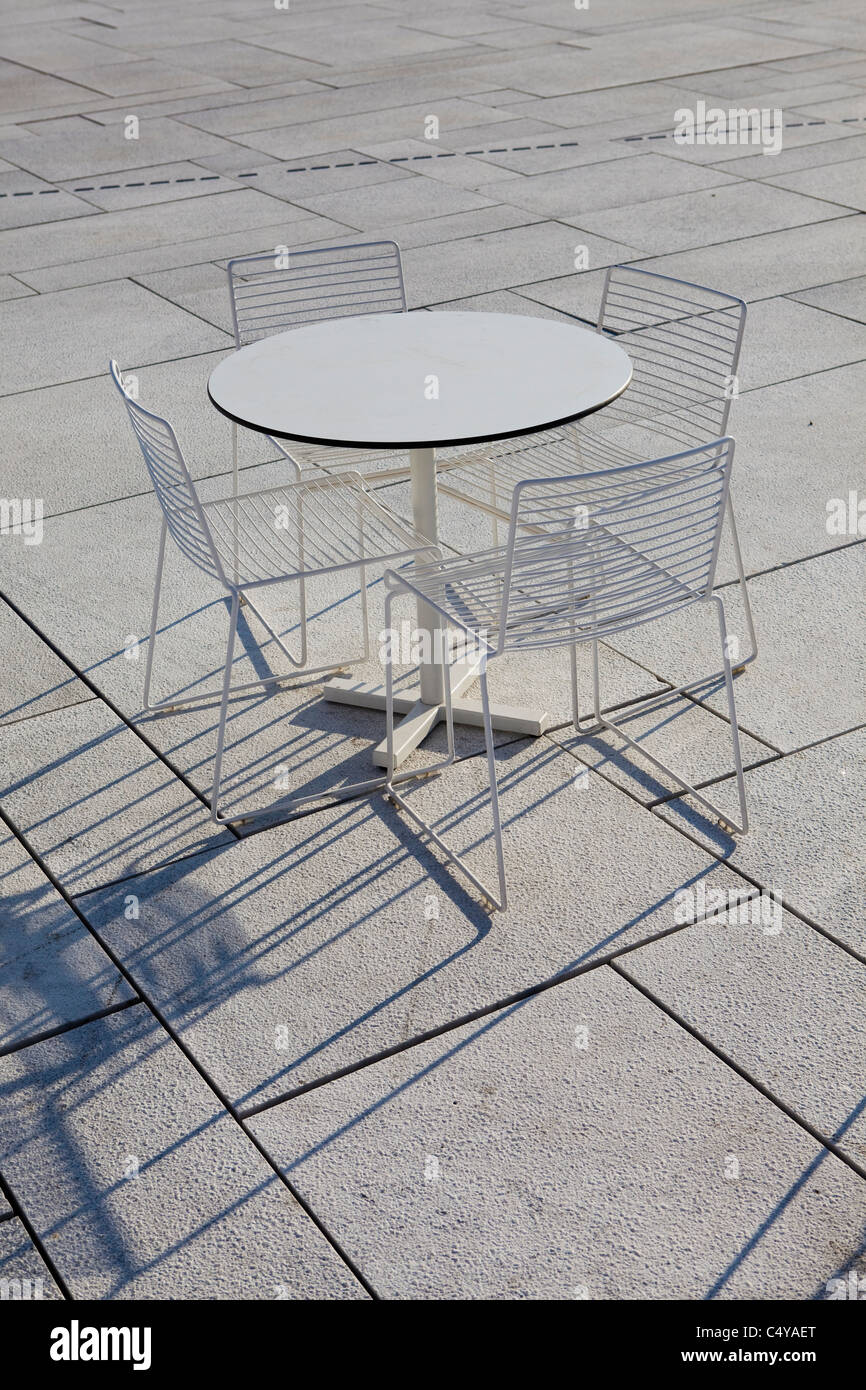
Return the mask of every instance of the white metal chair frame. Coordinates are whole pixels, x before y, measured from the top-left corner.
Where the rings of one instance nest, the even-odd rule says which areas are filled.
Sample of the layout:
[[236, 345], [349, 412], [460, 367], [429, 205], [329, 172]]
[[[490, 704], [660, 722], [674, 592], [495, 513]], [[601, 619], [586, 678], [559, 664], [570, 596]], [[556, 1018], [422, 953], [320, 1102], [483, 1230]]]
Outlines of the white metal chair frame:
[[[517, 441], [489, 447], [486, 460], [445, 462], [440, 471], [440, 490], [500, 520], [507, 519], [514, 485], [537, 473], [573, 473], [574, 468], [640, 462], [646, 451], [614, 436], [631, 426], [662, 439], [666, 448], [689, 448], [726, 435], [745, 323], [746, 305], [742, 299], [713, 289], [632, 266], [618, 265], [606, 271], [596, 331], [614, 336], [634, 361], [632, 384], [616, 401], [592, 417], [533, 438], [532, 442]], [[732, 501], [729, 494], [726, 511], [750, 644], [749, 654], [736, 658], [737, 673], [757, 657], [758, 646]], [[691, 689], [696, 680], [680, 688]]]
[[[355, 568], [359, 569], [364, 649], [362, 660], [369, 656], [366, 567], [375, 563], [392, 563], [412, 557], [441, 555], [439, 549], [370, 493], [360, 475], [351, 471], [296, 480], [283, 485], [202, 504], [171, 425], [127, 395], [117, 363], [111, 360], [110, 374], [123, 399], [163, 513], [145, 673], [144, 707], [147, 712], [169, 712], [219, 697], [219, 717], [211, 805], [212, 820], [221, 823], [240, 823], [251, 816], [221, 816], [219, 806], [229, 696], [323, 670], [337, 670], [335, 665], [313, 669], [307, 666], [306, 619], [303, 610], [303, 587], [305, 579]], [[179, 699], [151, 703], [150, 696], [166, 541], [169, 533], [187, 560], [223, 586], [230, 598], [230, 622], [223, 677], [219, 687]], [[231, 675], [240, 603], [251, 608], [296, 670], [232, 685]], [[297, 582], [302, 594], [301, 655], [296, 658], [249, 598], [249, 590], [289, 581]], [[342, 798], [384, 786], [383, 777], [337, 788], [332, 794]], [[321, 793], [279, 799], [284, 808], [322, 799]]]
[[[710, 444], [663, 458], [587, 473], [520, 480], [513, 489], [507, 544], [481, 553], [418, 565], [400, 573], [386, 571], [386, 629], [393, 630], [391, 608], [395, 599], [408, 593], [425, 602], [485, 655], [480, 680], [499, 892], [486, 885], [395, 788], [393, 671], [390, 659], [386, 666], [388, 777], [386, 793], [498, 909], [506, 906], [506, 883], [486, 663], [510, 651], [570, 647], [573, 723], [581, 731], [577, 698], [576, 649], [584, 641], [592, 645], [594, 714], [599, 727], [617, 734], [735, 832], [745, 832], [749, 824], [723, 599], [712, 592], [733, 457], [734, 441], [727, 436]], [[601, 711], [598, 641], [700, 602], [713, 602], [717, 609], [741, 819], [739, 825], [680, 775], [640, 745]], [[444, 680], [448, 754], [443, 766], [455, 758], [448, 679]]]
[[[226, 264], [235, 342], [238, 348], [268, 336], [303, 326], [335, 319], [373, 314], [408, 312], [400, 248], [392, 239], [292, 251], [282, 251], [234, 258]], [[299, 472], [306, 467], [362, 470], [386, 457], [381, 450], [340, 449], [297, 442], [289, 450], [281, 440], [267, 436]], [[408, 476], [408, 461], [388, 470], [388, 476]], [[233, 425], [234, 464], [237, 471], [237, 425]]]

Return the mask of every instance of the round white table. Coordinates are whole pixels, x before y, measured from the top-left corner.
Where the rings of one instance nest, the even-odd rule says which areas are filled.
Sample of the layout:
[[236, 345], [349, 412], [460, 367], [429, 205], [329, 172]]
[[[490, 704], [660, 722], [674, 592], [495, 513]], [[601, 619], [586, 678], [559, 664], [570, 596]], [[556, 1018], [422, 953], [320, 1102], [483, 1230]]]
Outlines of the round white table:
[[[548, 319], [507, 314], [416, 311], [342, 318], [302, 327], [263, 339], [224, 358], [209, 378], [208, 393], [215, 407], [237, 424], [274, 436], [322, 445], [409, 450], [414, 527], [433, 542], [439, 542], [435, 447], [482, 443], [541, 431], [596, 411], [624, 392], [632, 376], [629, 358], [616, 343], [588, 329]], [[444, 715], [440, 667], [432, 663], [420, 667], [420, 690], [395, 697], [395, 709], [405, 714], [394, 745], [400, 762]], [[334, 678], [323, 691], [328, 699], [384, 709], [384, 687]], [[480, 702], [458, 698], [475, 677], [477, 668], [457, 665], [452, 675], [452, 705], [455, 721], [481, 724]], [[550, 722], [545, 712], [494, 707], [494, 726], [528, 734], [541, 734]], [[434, 633], [441, 619], [419, 604], [418, 630]], [[373, 755], [379, 765], [385, 762], [384, 744]]]

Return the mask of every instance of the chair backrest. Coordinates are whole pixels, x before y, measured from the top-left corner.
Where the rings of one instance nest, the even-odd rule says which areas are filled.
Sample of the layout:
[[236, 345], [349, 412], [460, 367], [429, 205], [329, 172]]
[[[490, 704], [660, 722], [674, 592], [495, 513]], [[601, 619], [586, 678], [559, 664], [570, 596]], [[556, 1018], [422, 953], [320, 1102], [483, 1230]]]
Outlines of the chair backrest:
[[172, 427], [167, 421], [144, 408], [128, 394], [116, 361], [109, 362], [111, 376], [124, 401], [132, 427], [142, 452], [170, 533], [182, 552], [193, 564], [225, 584], [225, 575], [191, 478]]
[[633, 378], [625, 393], [605, 409], [600, 424], [605, 433], [613, 426], [627, 423], [660, 428], [667, 438], [693, 445], [724, 436], [734, 391], [746, 313], [744, 301], [732, 295], [631, 266], [616, 266], [607, 269], [597, 328], [608, 335], [628, 335], [622, 344], [633, 362]]
[[607, 635], [641, 623], [708, 594], [712, 588], [733, 453], [733, 439], [723, 438], [705, 446], [664, 458], [592, 473], [521, 481], [514, 489], [500, 617], [498, 649], [550, 647]]
[[227, 268], [236, 344], [242, 346], [272, 334], [308, 324], [337, 318], [376, 313], [407, 311], [400, 247], [392, 240], [290, 252], [278, 247], [275, 253], [232, 259]]

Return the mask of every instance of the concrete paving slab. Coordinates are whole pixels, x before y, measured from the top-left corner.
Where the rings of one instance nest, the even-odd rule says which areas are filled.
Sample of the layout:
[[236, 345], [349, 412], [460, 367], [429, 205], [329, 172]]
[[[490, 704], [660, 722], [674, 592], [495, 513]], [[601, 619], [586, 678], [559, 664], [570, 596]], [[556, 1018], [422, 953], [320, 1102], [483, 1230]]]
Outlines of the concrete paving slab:
[[[860, 426], [851, 405], [866, 387], [866, 367], [861, 363], [746, 392], [736, 402], [729, 421], [737, 440], [733, 484], [740, 536], [748, 572], [755, 572], [832, 550], [854, 537], [849, 529], [847, 504], [850, 490], [856, 490], [861, 473]], [[830, 511], [836, 512], [845, 501], [845, 535], [831, 534]], [[718, 577], [725, 582], [735, 576], [731, 550], [725, 546]]]
[[175, 92], [185, 89], [193, 90], [202, 85], [210, 92], [232, 91], [230, 84], [215, 81], [211, 75], [203, 84], [199, 73], [184, 68], [181, 58], [177, 65], [152, 58], [129, 59], [113, 64], [103, 62], [69, 70], [68, 77], [82, 86], [109, 97], [135, 98], [142, 95], [152, 95], [167, 91]]
[[739, 371], [740, 389], [747, 390], [788, 379], [801, 378], [849, 363], [862, 362], [866, 356], [866, 329], [860, 324], [804, 304], [796, 305], [793, 300], [778, 297], [751, 304], [747, 317]]
[[322, 75], [321, 65], [281, 53], [268, 51], [263, 45], [247, 42], [240, 37], [225, 39], [185, 46], [179, 60], [185, 68], [197, 71], [211, 78], [248, 88], [258, 88], [269, 85], [283, 83], [297, 77]]
[[215, 136], [167, 118], [142, 121], [136, 138], [124, 138], [124, 128], [100, 126], [94, 122], [77, 121], [75, 128], [41, 134], [39, 140], [25, 139], [4, 143], [4, 157], [28, 171], [50, 181], [133, 169], [202, 155], [219, 153], [226, 143]]
[[289, 192], [294, 205], [364, 232], [389, 220], [397, 224], [496, 206], [501, 200], [429, 179], [415, 176], [384, 183], [379, 183], [318, 196]]
[[[497, 751], [509, 887], [509, 909], [491, 920], [471, 886], [466, 888], [421, 841], [411, 823], [379, 796], [350, 803], [246, 839], [237, 847], [193, 857], [134, 881], [141, 905], [138, 923], [125, 920], [120, 887], [82, 898], [79, 904], [103, 941], [112, 947], [220, 1085], [245, 1107], [282, 1094], [568, 971], [674, 927], [675, 892], [705, 879], [725, 888], [744, 887], [741, 880], [608, 782], [544, 740], [510, 745]], [[493, 872], [484, 758], [469, 758], [408, 792], [412, 805], [464, 850], [476, 874]]]
[[464, 129], [469, 125], [495, 127], [502, 124], [502, 112], [494, 108], [487, 109], [476, 103], [470, 103], [458, 97], [436, 102], [436, 111], [431, 113], [429, 102], [419, 105], [409, 103], [382, 110], [371, 110], [266, 129], [245, 130], [232, 136], [236, 141], [254, 151], [262, 151], [280, 158], [294, 159], [303, 151], [326, 152], [363, 142], [378, 142], [402, 138], [424, 138], [426, 118], [432, 113], [437, 117], [442, 132]]
[[[11, 351], [3, 385], [4, 394], [93, 376], [105, 370], [106, 359], [112, 356], [133, 363], [180, 355], [189, 351], [204, 351], [231, 344], [227, 336], [128, 279], [11, 301], [4, 310], [5, 332]], [[86, 337], [80, 333], [83, 316], [89, 325]]]
[[[856, 636], [862, 625], [862, 602], [866, 548], [861, 542], [750, 579], [749, 590], [760, 644], [758, 661], [735, 684], [739, 720], [744, 729], [787, 753], [814, 741], [842, 733], [864, 722], [864, 654]], [[676, 686], [719, 668], [718, 624], [711, 613], [693, 608], [677, 615], [677, 621], [666, 619], [622, 635], [611, 645], [651, 670], [663, 669]], [[748, 642], [736, 585], [722, 591], [728, 613], [728, 633], [739, 640], [739, 652], [745, 654]], [[726, 705], [724, 693], [714, 689], [702, 697], [720, 712]]]
[[42, 180], [10, 166], [10, 172], [0, 172], [0, 228], [6, 229], [87, 216], [92, 213], [92, 209], [85, 200], [54, 188]]
[[213, 824], [205, 807], [102, 702], [91, 701], [39, 716], [39, 728], [30, 720], [0, 727], [3, 766], [0, 800], [4, 810], [67, 891], [74, 893], [139, 872], [143, 869], [232, 839], [226, 830]]
[[269, 1151], [328, 1220], [384, 1298], [689, 1299], [809, 1299], [860, 1247], [862, 1180], [624, 981], [605, 968], [257, 1116], [252, 1126]]
[[578, 221], [585, 213], [673, 196], [685, 192], [722, 185], [729, 179], [717, 170], [695, 168], [655, 154], [640, 154], [629, 158], [591, 164], [583, 167], [579, 179], [569, 170], [536, 175], [530, 179], [513, 178], [490, 184], [486, 190], [491, 198], [542, 213], [549, 217]]
[[[87, 217], [54, 226], [0, 232], [0, 267], [18, 274], [63, 263], [66, 278], [49, 287], [60, 288], [87, 282], [75, 279], [76, 268], [72, 263], [132, 252], [136, 253], [121, 274], [153, 268], [138, 253], [152, 248], [200, 239], [203, 224], [212, 236], [229, 233], [244, 232], [247, 245], [255, 239], [254, 230], [289, 221], [284, 204], [246, 187], [213, 195], [207, 204], [182, 201], [109, 213], [100, 218]], [[186, 264], [206, 258], [193, 254]], [[104, 265], [99, 267], [99, 277], [107, 279]], [[45, 281], [33, 288], [48, 289]]]
[[[87, 259], [46, 265], [21, 272], [18, 276], [40, 293], [83, 286], [131, 276], [250, 254], [285, 244], [288, 237], [293, 246], [340, 240], [350, 236], [347, 228], [282, 204], [281, 220], [251, 229], [242, 222], [236, 229], [202, 238], [196, 237], [176, 242], [160, 242], [142, 249], [102, 255], [98, 251]], [[185, 215], [188, 205], [183, 201], [159, 207], [160, 217], [174, 216], [177, 208]], [[243, 198], [245, 203], [236, 210], [249, 213], [253, 205], [248, 200], [252, 189], [221, 196]], [[519, 214], [514, 210], [508, 225], [532, 220], [529, 214]], [[135, 213], [105, 214], [109, 216], [141, 216], [140, 210]], [[271, 215], [275, 200], [269, 199]]]
[[835, 220], [731, 240], [696, 250], [651, 258], [641, 262], [647, 269], [719, 288], [750, 301], [807, 288], [823, 281], [828, 274], [842, 278], [859, 274], [866, 258], [866, 221], [852, 214]]
[[0, 600], [0, 640], [7, 664], [7, 679], [0, 696], [0, 725], [27, 719], [50, 710], [92, 699], [92, 693], [14, 611], [8, 604]]
[[[662, 696], [648, 708], [643, 705], [618, 710], [612, 716], [628, 735], [674, 769], [691, 784], [699, 788], [734, 770], [730, 723], [681, 696]], [[675, 780], [650, 763], [615, 734], [607, 732], [586, 737], [577, 735], [573, 728], [551, 731], [549, 737], [581, 761], [603, 775], [647, 805], [670, 793], [682, 790]], [[743, 765], [750, 766], [778, 757], [776, 750], [744, 734], [741, 738]], [[603, 704], [607, 701], [607, 690], [603, 694]], [[712, 799], [712, 789], [708, 788], [707, 795]], [[590, 705], [584, 713], [589, 719]]]
[[86, 190], [76, 195], [86, 204], [109, 212], [203, 196], [244, 186], [225, 175], [208, 174], [202, 166], [186, 160], [173, 163], [136, 170], [130, 179], [129, 174], [100, 176], [98, 180], [83, 185], [79, 179], [72, 180], [68, 186]]
[[[858, 132], [855, 126], [833, 128], [845, 133], [843, 138], [836, 138], [783, 148], [778, 154], [768, 158], [758, 153], [726, 163], [725, 172], [756, 179], [771, 179], [804, 169], [835, 164], [862, 157], [866, 146], [866, 136]], [[819, 133], [825, 133], [825, 127], [804, 127]]]
[[5, 301], [11, 299], [21, 298], [34, 293], [32, 289], [13, 277], [3, 274], [0, 278], [0, 301]]
[[42, 1300], [63, 1300], [63, 1294], [20, 1220], [16, 1218], [0, 1223], [0, 1286], [5, 1290], [3, 1297]]
[[75, 1023], [136, 997], [124, 978], [26, 850], [4, 825], [0, 833], [0, 1053], [22, 1045], [51, 1031]]
[[802, 303], [809, 304], [832, 313], [866, 324], [866, 276], [839, 281], [796, 293], [791, 297]]
[[0, 1060], [6, 1102], [0, 1128], [3, 1170], [40, 1238], [50, 1242], [52, 1258], [75, 1299], [330, 1299], [366, 1297], [363, 1288], [206, 1084], [143, 1006], [89, 1024]]
[[[675, 800], [657, 808], [659, 816], [694, 836], [769, 891], [773, 889], [792, 908], [818, 924], [836, 941], [866, 956], [866, 933], [863, 921], [864, 874], [861, 841], [863, 787], [862, 760], [865, 739], [862, 730], [840, 736], [748, 772], [745, 777], [752, 824], [752, 832], [734, 841], [685, 804]], [[714, 790], [721, 805], [734, 796], [731, 784], [719, 784]]]
[[620, 968], [707, 1040], [862, 1168], [866, 1155], [866, 1124], [862, 1111], [862, 1043], [866, 989], [866, 965], [805, 924], [767, 901], [763, 917], [749, 909], [730, 909], [664, 941], [656, 942], [622, 959]]
[[836, 206], [779, 189], [774, 192], [784, 200], [770, 194], [769, 187], [744, 184], [705, 190], [581, 215], [578, 223], [573, 217], [566, 220], [591, 232], [635, 246], [651, 255], [659, 255], [766, 233], [803, 224], [829, 220], [845, 212]]
[[[0, 398], [0, 426], [8, 448], [5, 489], [15, 497], [41, 497], [45, 517], [136, 494], [152, 495], [152, 483], [121, 403], [107, 372], [108, 343], [102, 343], [106, 354], [95, 377]], [[120, 357], [122, 371], [138, 377], [141, 402], [173, 421], [193, 478], [231, 471], [231, 426], [210, 404], [206, 395], [207, 378], [225, 353], [219, 351], [141, 367], [132, 358]], [[207, 288], [200, 288], [191, 275], [183, 279], [183, 291], [155, 280], [154, 295], [170, 299], [175, 293], [196, 317], [224, 320], [227, 298], [224, 271], [210, 265]], [[273, 446], [252, 431], [242, 431], [239, 439], [241, 468], [276, 455]], [[135, 521], [146, 528], [141, 544], [151, 560], [155, 554], [152, 543], [158, 529], [154, 502]], [[71, 419], [86, 418], [88, 430], [70, 430]], [[74, 535], [82, 534], [80, 517], [73, 525], [69, 545], [75, 546]], [[33, 434], [33, 411], [37, 408], [40, 427], [38, 439]], [[9, 543], [23, 552], [23, 542], [11, 537]], [[5, 577], [15, 569], [0, 562]], [[64, 585], [63, 572], [57, 571], [56, 582]], [[6, 560], [16, 559], [8, 545]]]
[[75, 107], [91, 98], [93, 93], [78, 85], [46, 74], [35, 72], [16, 63], [0, 58], [0, 115], [7, 113], [18, 113], [41, 105], [48, 108], [69, 105]]
[[574, 230], [555, 221], [511, 229], [416, 250], [410, 249], [403, 259], [411, 307], [438, 303], [468, 295], [503, 289], [574, 272], [576, 256], [587, 254], [591, 266], [609, 265], [633, 258], [634, 253], [628, 246]]
[[825, 167], [808, 169], [793, 173], [781, 174], [769, 180], [774, 186], [783, 187], [836, 204], [866, 211], [866, 158], [853, 158], [849, 160]]

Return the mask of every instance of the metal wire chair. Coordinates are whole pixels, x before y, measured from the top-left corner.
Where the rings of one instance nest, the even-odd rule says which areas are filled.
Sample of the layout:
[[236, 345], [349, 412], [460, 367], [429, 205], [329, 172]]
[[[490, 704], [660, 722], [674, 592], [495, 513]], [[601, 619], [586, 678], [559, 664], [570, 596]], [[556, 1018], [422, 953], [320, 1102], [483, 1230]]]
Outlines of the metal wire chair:
[[[519, 480], [513, 489], [507, 545], [465, 557], [415, 564], [401, 574], [386, 571], [386, 630], [392, 630], [391, 606], [397, 596], [412, 593], [464, 634], [464, 641], [483, 657], [480, 679], [498, 878], [497, 896], [394, 787], [393, 667], [386, 664], [388, 779], [386, 794], [400, 806], [498, 909], [506, 905], [506, 885], [486, 668], [490, 660], [516, 650], [570, 647], [574, 726], [580, 729], [577, 695], [576, 648], [587, 641], [592, 646], [594, 715], [599, 728], [616, 732], [735, 832], [748, 829], [743, 772], [723, 604], [713, 586], [733, 454], [733, 441], [727, 436], [708, 445], [663, 458], [582, 474]], [[600, 710], [598, 641], [701, 602], [713, 602], [717, 607], [741, 818], [739, 825], [673, 770], [649, 753]], [[453, 757], [453, 727], [449, 681], [444, 682], [449, 757]]]
[[[694, 447], [726, 434], [745, 324], [746, 304], [739, 298], [713, 289], [630, 266], [611, 266], [606, 273], [597, 326], [598, 332], [613, 335], [633, 361], [633, 378], [627, 390], [606, 408], [576, 425], [561, 427], [526, 440], [489, 446], [487, 458], [441, 466], [440, 490], [499, 519], [507, 518], [514, 486], [524, 478], [542, 473], [569, 473], [641, 461], [651, 450]], [[751, 647], [748, 655], [737, 659], [738, 671], [757, 657], [757, 641], [733, 507], [729, 496], [727, 514]]]
[[[358, 315], [407, 312], [400, 247], [392, 240], [288, 252], [281, 248], [273, 253], [230, 259], [227, 270], [235, 342], [239, 348], [267, 336], [309, 324]], [[268, 436], [275, 447], [299, 469], [307, 467], [365, 470], [387, 463], [387, 477], [408, 475], [408, 457], [396, 452], [392, 455], [379, 450], [337, 449], [298, 442], [287, 449], [285, 443]], [[235, 452], [237, 447], [237, 426], [232, 427]], [[380, 479], [386, 473], [377, 468]]]
[[[369, 656], [366, 566], [441, 552], [407, 522], [389, 510], [367, 489], [359, 473], [347, 471], [332, 476], [320, 474], [276, 487], [205, 503], [200, 501], [172, 426], [163, 418], [147, 410], [127, 394], [117, 362], [110, 361], [110, 374], [123, 399], [163, 513], [145, 673], [144, 707], [148, 712], [174, 710], [218, 696], [220, 703], [211, 810], [213, 821], [236, 822], [250, 818], [221, 816], [219, 809], [226, 724], [229, 695], [285, 681], [302, 669], [309, 675], [303, 586], [307, 578], [358, 568], [359, 572], [365, 659]], [[166, 542], [169, 535], [192, 564], [223, 586], [230, 597], [230, 622], [223, 679], [219, 687], [187, 698], [151, 703], [150, 694]], [[297, 671], [231, 685], [231, 673], [240, 604], [252, 610]], [[297, 581], [301, 590], [300, 655], [295, 657], [252, 601], [248, 591], [287, 581]], [[384, 778], [340, 787], [334, 795], [347, 796], [382, 786]], [[322, 798], [318, 793], [283, 800], [295, 805]], [[337, 670], [338, 663], [317, 670]]]

